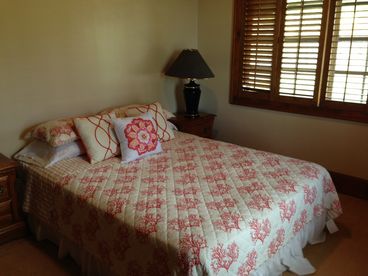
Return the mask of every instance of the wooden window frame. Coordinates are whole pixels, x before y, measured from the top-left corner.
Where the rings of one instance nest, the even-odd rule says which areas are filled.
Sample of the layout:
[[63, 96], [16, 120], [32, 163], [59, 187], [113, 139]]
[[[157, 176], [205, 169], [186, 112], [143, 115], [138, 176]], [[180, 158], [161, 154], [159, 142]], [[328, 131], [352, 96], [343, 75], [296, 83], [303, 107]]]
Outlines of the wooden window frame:
[[[316, 87], [313, 99], [308, 99], [278, 95], [279, 79], [272, 77], [271, 92], [244, 93], [242, 87], [242, 53], [244, 34], [244, 29], [242, 28], [244, 21], [245, 0], [234, 0], [233, 39], [231, 66], [230, 97], [229, 102], [233, 104], [293, 113], [323, 117], [368, 123], [368, 102], [365, 104], [358, 104], [345, 102], [325, 101], [325, 94], [329, 67], [330, 49], [332, 38], [334, 19], [335, 6], [336, 0], [325, 0], [323, 6], [323, 17], [322, 21], [318, 64], [316, 74]], [[285, 10], [286, 0], [278, 1], [274, 43], [273, 72], [280, 77], [282, 45], [283, 41], [284, 17], [283, 13]]]

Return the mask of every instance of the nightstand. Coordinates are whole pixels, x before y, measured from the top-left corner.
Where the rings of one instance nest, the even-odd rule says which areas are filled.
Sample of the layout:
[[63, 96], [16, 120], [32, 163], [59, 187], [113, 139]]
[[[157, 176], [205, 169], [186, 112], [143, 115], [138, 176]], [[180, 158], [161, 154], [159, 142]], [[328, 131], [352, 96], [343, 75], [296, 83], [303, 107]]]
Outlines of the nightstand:
[[178, 129], [180, 131], [200, 136], [206, 138], [212, 138], [213, 125], [214, 121], [216, 115], [212, 114], [204, 113], [200, 113], [200, 116], [192, 118], [193, 117], [187, 117], [186, 118], [184, 114], [177, 113], [175, 118], [170, 118], [169, 121], [173, 123]]
[[26, 231], [25, 223], [22, 219], [20, 214], [20, 210], [16, 191], [15, 187], [16, 175], [16, 171], [17, 163], [1, 154], [0, 155], [0, 244], [13, 239], [19, 238], [25, 235]]

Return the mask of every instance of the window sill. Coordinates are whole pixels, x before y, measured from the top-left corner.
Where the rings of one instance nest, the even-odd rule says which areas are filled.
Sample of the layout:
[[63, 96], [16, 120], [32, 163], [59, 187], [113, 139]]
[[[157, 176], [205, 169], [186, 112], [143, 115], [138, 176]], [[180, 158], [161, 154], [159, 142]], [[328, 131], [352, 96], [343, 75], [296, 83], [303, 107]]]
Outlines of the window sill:
[[273, 101], [266, 99], [257, 99], [250, 97], [234, 96], [230, 96], [230, 104], [253, 107], [258, 108], [278, 111], [292, 113], [314, 116], [345, 120], [364, 123], [368, 123], [368, 111], [344, 110], [331, 108], [326, 106], [320, 106], [320, 107], [309, 105], [300, 105], [281, 102]]

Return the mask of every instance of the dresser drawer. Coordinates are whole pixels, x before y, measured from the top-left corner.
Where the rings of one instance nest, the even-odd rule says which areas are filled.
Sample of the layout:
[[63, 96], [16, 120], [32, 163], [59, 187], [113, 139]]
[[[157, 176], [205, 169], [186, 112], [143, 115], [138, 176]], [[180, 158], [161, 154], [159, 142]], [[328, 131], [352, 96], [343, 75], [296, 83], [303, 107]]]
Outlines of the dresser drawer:
[[176, 126], [177, 126], [178, 130], [184, 132], [202, 137], [208, 138], [212, 138], [213, 125], [215, 117], [216, 116], [212, 114], [202, 113], [197, 117], [191, 118], [192, 117], [187, 117], [183, 114], [178, 113], [175, 118], [172, 118], [168, 120]]
[[8, 200], [9, 200], [10, 196], [9, 189], [9, 176], [7, 175], [0, 175], [0, 202], [2, 202]]
[[184, 125], [181, 129], [181, 131], [207, 138], [211, 138], [212, 134], [213, 125], [213, 121], [207, 120], [206, 121], [202, 121], [187, 125]]
[[8, 226], [9, 225], [13, 223], [13, 219], [11, 207], [11, 202], [9, 199], [9, 201], [1, 203], [0, 204], [0, 227]]
[[16, 176], [17, 162], [7, 157], [0, 153], [0, 245], [4, 243], [21, 237], [25, 235], [26, 231], [25, 223], [23, 222], [20, 210], [19, 202], [15, 185], [16, 185]]
[[206, 126], [205, 126], [198, 124], [199, 125], [185, 126], [180, 129], [180, 130], [184, 132], [188, 133], [202, 137], [210, 137], [210, 129]]

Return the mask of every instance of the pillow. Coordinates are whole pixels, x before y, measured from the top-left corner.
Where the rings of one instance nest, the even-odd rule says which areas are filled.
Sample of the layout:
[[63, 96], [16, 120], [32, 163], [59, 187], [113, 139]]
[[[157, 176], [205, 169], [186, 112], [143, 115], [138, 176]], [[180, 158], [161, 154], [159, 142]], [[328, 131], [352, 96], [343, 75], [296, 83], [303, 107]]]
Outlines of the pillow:
[[122, 118], [126, 117], [125, 111], [129, 108], [140, 106], [141, 105], [135, 104], [131, 104], [133, 105], [128, 105], [120, 107], [112, 108], [108, 108], [100, 112], [99, 114], [102, 115], [106, 114], [111, 113], [115, 114], [116, 118]]
[[56, 120], [48, 121], [44, 123], [40, 124], [34, 128], [28, 133], [26, 134], [26, 138], [34, 138], [45, 142], [49, 144], [54, 147], [60, 146], [71, 142], [79, 139], [79, 138], [75, 130], [75, 127], [72, 119], [64, 119], [60, 120]]
[[178, 131], [178, 130], [177, 126], [172, 123], [173, 122], [167, 121], [168, 125], [168, 126], [171, 130], [175, 130]]
[[166, 119], [175, 118], [176, 116], [171, 112], [163, 108], [162, 108], [164, 115]]
[[119, 154], [119, 146], [118, 141], [114, 132], [113, 126], [111, 120], [112, 118], [116, 118], [114, 114], [106, 114], [104, 115], [96, 115], [88, 117], [82, 118], [75, 118], [74, 123], [79, 134], [86, 149], [87, 154], [91, 163], [93, 164], [110, 158]]
[[[126, 117], [126, 110], [129, 109], [137, 107], [142, 106], [142, 104], [131, 104], [133, 105], [121, 106], [123, 107], [108, 108], [103, 110], [98, 114], [102, 115], [110, 113], [114, 113], [115, 114], [117, 118], [121, 118]], [[176, 117], [173, 113], [163, 108], [162, 107], [163, 114], [166, 119], [168, 119]]]
[[171, 128], [169, 127], [161, 106], [160, 103], [156, 102], [148, 105], [144, 105], [129, 107], [126, 109], [125, 114], [128, 117], [132, 117], [149, 112], [151, 115], [157, 126], [157, 133], [159, 137], [160, 141], [168, 141], [174, 138], [174, 134]]
[[122, 157], [122, 163], [129, 162], [145, 156], [151, 155], [157, 153], [162, 152], [161, 146], [157, 132], [155, 122], [152, 117], [150, 113], [146, 113], [142, 115], [137, 117], [125, 118], [114, 119], [113, 121], [115, 129], [116, 134], [120, 142], [121, 151]]
[[71, 158], [76, 157], [85, 153], [85, 149], [80, 141], [76, 141], [56, 147], [53, 147], [47, 143], [39, 140], [35, 140], [26, 146], [21, 150], [15, 154], [14, 158], [18, 160], [26, 163], [35, 165], [41, 167], [48, 167], [62, 160]]

